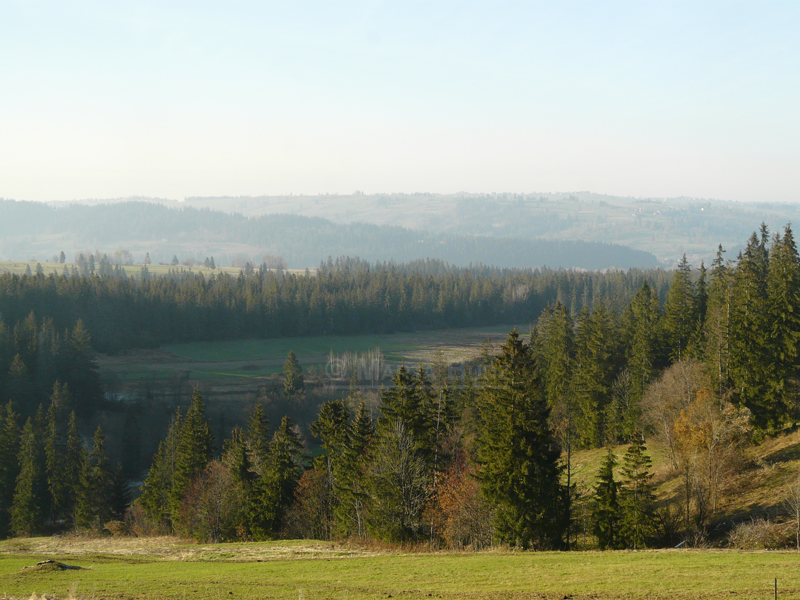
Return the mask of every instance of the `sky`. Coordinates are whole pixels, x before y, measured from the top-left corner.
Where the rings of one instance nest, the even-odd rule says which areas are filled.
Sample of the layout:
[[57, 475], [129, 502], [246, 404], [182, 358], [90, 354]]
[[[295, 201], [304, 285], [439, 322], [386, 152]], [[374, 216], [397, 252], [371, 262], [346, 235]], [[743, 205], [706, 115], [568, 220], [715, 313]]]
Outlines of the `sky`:
[[800, 202], [800, 2], [621, 1], [617, 2], [326, 2], [80, 1], [60, 2], [0, 1], [0, 197], [30, 200], [61, 200], [139, 196], [179, 199], [192, 196], [407, 192], [593, 192], [636, 197], [695, 197], [750, 201]]

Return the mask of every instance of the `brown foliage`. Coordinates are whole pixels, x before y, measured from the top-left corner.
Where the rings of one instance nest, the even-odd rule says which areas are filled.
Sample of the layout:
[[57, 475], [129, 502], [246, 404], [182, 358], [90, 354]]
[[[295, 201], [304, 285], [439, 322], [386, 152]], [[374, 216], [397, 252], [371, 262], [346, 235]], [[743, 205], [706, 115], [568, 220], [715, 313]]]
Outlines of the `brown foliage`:
[[751, 416], [749, 410], [718, 399], [710, 388], [702, 388], [696, 393], [696, 398], [682, 410], [673, 427], [674, 448], [677, 465], [684, 478], [687, 517], [688, 521], [690, 499], [694, 500], [696, 525], [701, 527], [709, 515], [716, 512], [720, 501], [744, 462], [744, 450], [749, 441], [752, 428], [750, 424]]
[[238, 539], [245, 519], [243, 511], [245, 495], [242, 489], [235, 481], [227, 466], [218, 459], [210, 462], [204, 471], [186, 493], [181, 508], [181, 525], [184, 533], [201, 541], [221, 542]]
[[449, 547], [459, 549], [469, 548], [476, 550], [490, 546], [492, 542], [492, 509], [480, 493], [479, 485], [475, 475], [475, 468], [460, 461], [442, 476], [438, 486], [426, 513], [427, 519], [435, 534], [445, 541]]
[[332, 538], [333, 526], [333, 496], [330, 479], [327, 470], [316, 468], [305, 471], [302, 475], [295, 491], [295, 501], [287, 515], [286, 523], [283, 533], [284, 537], [328, 540]]

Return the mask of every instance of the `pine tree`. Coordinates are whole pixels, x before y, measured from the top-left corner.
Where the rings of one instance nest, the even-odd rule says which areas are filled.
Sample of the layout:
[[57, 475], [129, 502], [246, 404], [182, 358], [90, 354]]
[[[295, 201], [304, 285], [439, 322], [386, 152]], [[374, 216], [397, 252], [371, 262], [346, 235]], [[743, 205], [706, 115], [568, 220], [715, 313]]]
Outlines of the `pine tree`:
[[284, 376], [284, 387], [285, 393], [288, 398], [293, 398], [304, 390], [304, 380], [300, 364], [298, 359], [294, 352], [290, 351], [284, 364], [283, 370]]
[[618, 495], [617, 484], [614, 478], [614, 469], [617, 463], [613, 451], [609, 448], [604, 461], [598, 474], [594, 497], [593, 521], [594, 525], [594, 532], [597, 537], [600, 550], [613, 549], [619, 548], [620, 536], [619, 532], [620, 510]]
[[646, 542], [652, 531], [654, 511], [654, 497], [651, 484], [652, 475], [650, 471], [651, 463], [649, 456], [645, 453], [646, 449], [642, 435], [638, 431], [634, 435], [623, 459], [622, 468], [623, 478], [621, 482], [620, 505], [622, 516], [620, 526], [620, 537], [629, 548], [640, 549], [646, 547]]
[[199, 388], [195, 388], [192, 401], [183, 421], [181, 428], [175, 455], [175, 466], [169, 505], [173, 522], [179, 513], [184, 495], [197, 477], [201, 474], [212, 457], [213, 447], [213, 438], [210, 427], [205, 415], [205, 405]]
[[10, 532], [10, 512], [14, 497], [14, 492], [19, 471], [20, 439], [20, 430], [18, 422], [19, 416], [14, 412], [12, 403], [8, 402], [0, 415], [0, 538], [6, 538]]
[[19, 461], [20, 468], [15, 487], [15, 491], [11, 509], [11, 529], [16, 535], [29, 536], [42, 530], [46, 519], [49, 500], [47, 487], [46, 466], [46, 459], [43, 447], [43, 435], [42, 428], [39, 424], [42, 420], [40, 410], [40, 418], [35, 421], [30, 418], [26, 421], [21, 433]]
[[498, 537], [509, 544], [540, 549], [565, 547], [565, 536], [569, 521], [566, 491], [561, 482], [560, 452], [556, 445], [548, 424], [549, 411], [542, 393], [541, 385], [529, 347], [522, 342], [515, 330], [510, 335], [485, 377], [483, 390], [479, 398], [479, 408], [483, 422], [478, 457], [482, 467], [480, 478], [485, 496], [497, 507], [495, 524]]

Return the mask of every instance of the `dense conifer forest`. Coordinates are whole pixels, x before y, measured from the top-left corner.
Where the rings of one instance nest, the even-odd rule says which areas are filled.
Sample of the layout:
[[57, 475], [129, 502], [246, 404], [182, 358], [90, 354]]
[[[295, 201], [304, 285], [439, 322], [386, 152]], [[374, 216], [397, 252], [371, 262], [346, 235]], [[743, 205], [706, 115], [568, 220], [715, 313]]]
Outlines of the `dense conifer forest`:
[[[93, 526], [137, 534], [175, 532], [210, 541], [288, 537], [373, 539], [479, 548], [498, 542], [524, 548], [565, 549], [574, 546], [578, 515], [588, 513], [600, 548], [637, 548], [675, 543], [676, 538], [703, 535], [745, 447], [798, 421], [797, 382], [800, 345], [800, 260], [790, 226], [772, 236], [764, 225], [735, 260], [727, 260], [721, 247], [712, 266], [693, 269], [684, 258], [674, 272], [589, 273], [455, 269], [442, 264], [370, 265], [350, 260], [330, 261], [316, 275], [298, 276], [255, 270], [238, 278], [172, 276], [161, 279], [82, 276], [0, 278], [2, 309], [9, 323], [0, 329], [4, 390], [11, 390], [0, 426], [0, 523], [6, 536]], [[413, 372], [402, 366], [373, 408], [354, 382], [348, 394], [324, 401], [309, 432], [300, 431], [286, 416], [274, 428], [257, 402], [246, 425], [215, 441], [199, 387], [186, 411], [178, 408], [151, 464], [137, 501], [128, 509], [123, 474], [107, 460], [103, 431], [98, 428], [90, 445], [79, 437], [72, 411], [91, 406], [93, 365], [88, 334], [98, 337], [97, 347], [248, 335], [299, 335], [314, 331], [359, 331], [393, 327], [434, 327], [511, 318], [531, 318], [531, 332], [512, 332], [502, 346], [454, 376], [441, 361]], [[680, 506], [655, 506], [646, 439], [658, 435], [665, 442], [671, 466], [681, 476]], [[571, 479], [571, 452], [621, 443], [629, 445], [618, 470], [610, 452], [592, 490], [578, 490]], [[294, 400], [306, 393], [300, 365], [292, 354], [286, 360], [283, 395]], [[146, 340], [128, 336], [153, 318]], [[309, 434], [321, 447], [316, 457], [308, 453]]]

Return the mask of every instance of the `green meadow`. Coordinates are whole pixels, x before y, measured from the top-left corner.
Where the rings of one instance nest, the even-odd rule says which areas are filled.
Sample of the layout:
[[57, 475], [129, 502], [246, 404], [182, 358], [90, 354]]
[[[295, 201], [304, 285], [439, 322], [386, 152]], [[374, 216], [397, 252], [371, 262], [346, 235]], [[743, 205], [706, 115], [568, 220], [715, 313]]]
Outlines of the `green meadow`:
[[[30, 598], [34, 593], [58, 598], [127, 599], [330, 599], [355, 600], [381, 598], [423, 599], [432, 597], [449, 599], [606, 598], [610, 599], [773, 598], [773, 579], [778, 578], [779, 599], [800, 598], [800, 554], [789, 552], [678, 551], [536, 553], [507, 551], [419, 553], [379, 552], [325, 542], [282, 542], [205, 546], [173, 544], [157, 549], [147, 540], [136, 542], [121, 541], [117, 549], [114, 540], [103, 541], [93, 552], [91, 546], [75, 549], [69, 541], [51, 543], [47, 553], [29, 553], [17, 548], [14, 540], [0, 544], [0, 592], [11, 598]], [[48, 557], [82, 569], [62, 571], [51, 567], [24, 568]]]

